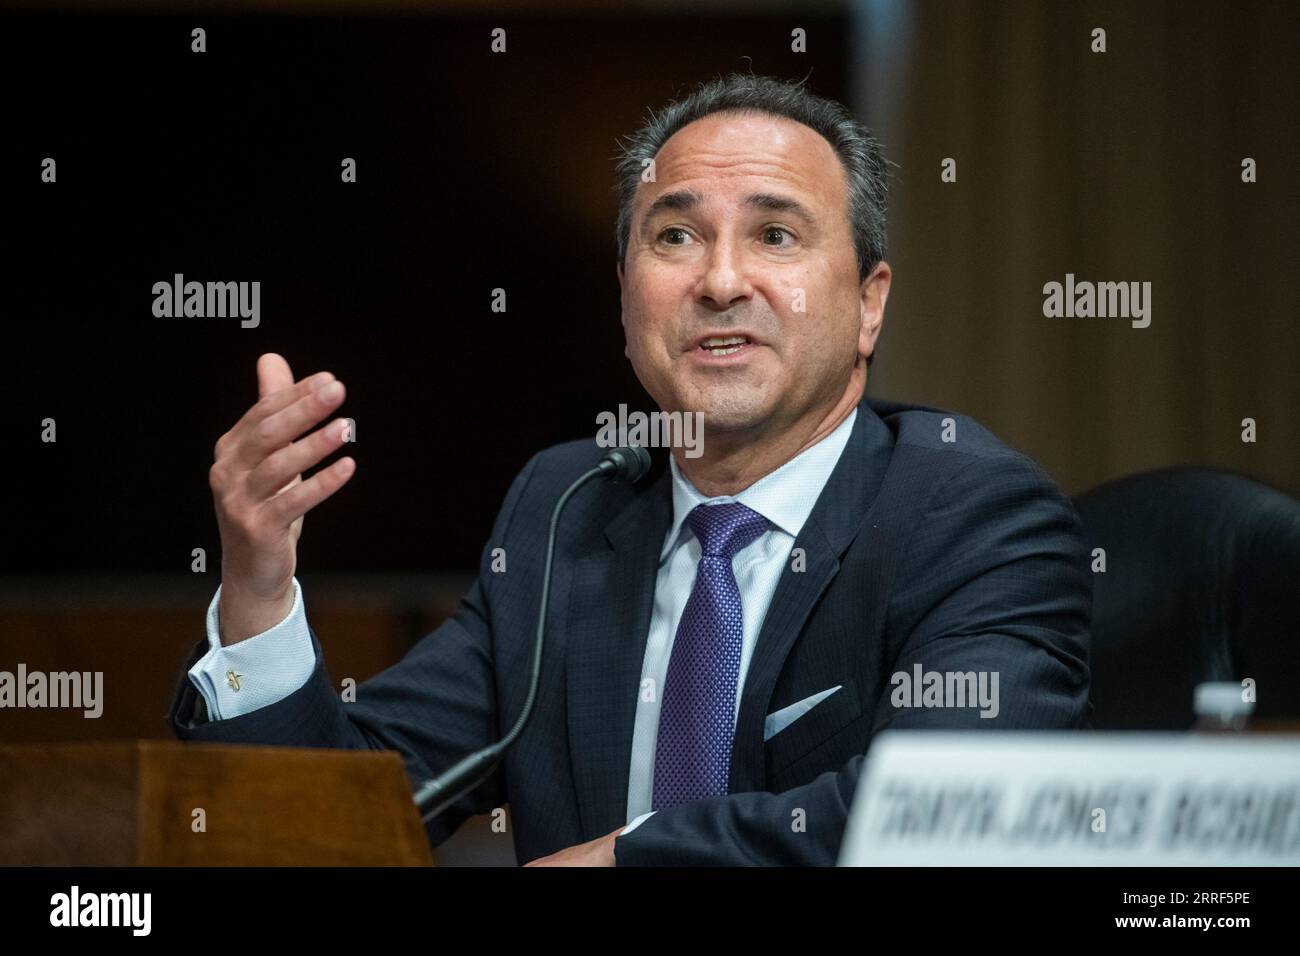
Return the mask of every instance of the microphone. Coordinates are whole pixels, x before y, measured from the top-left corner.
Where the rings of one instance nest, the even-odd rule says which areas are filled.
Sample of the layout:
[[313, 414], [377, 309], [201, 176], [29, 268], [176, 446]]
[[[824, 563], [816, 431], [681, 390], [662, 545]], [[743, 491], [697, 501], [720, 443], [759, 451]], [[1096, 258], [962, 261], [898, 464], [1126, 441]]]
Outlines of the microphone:
[[412, 797], [425, 823], [430, 822], [457, 800], [489, 777], [505, 752], [519, 736], [531, 715], [539, 683], [556, 536], [560, 515], [574, 493], [594, 478], [602, 477], [615, 482], [638, 483], [651, 468], [651, 457], [645, 448], [634, 446], [613, 448], [605, 454], [597, 465], [578, 477], [559, 498], [551, 515], [547, 545], [529, 691], [519, 716], [510, 731], [499, 741], [469, 755], [438, 776], [422, 784]]
[[613, 449], [604, 456], [597, 467], [608, 479], [615, 481], [625, 481], [631, 484], [639, 482], [648, 472], [652, 463], [651, 456], [645, 448], [638, 446], [627, 446]]

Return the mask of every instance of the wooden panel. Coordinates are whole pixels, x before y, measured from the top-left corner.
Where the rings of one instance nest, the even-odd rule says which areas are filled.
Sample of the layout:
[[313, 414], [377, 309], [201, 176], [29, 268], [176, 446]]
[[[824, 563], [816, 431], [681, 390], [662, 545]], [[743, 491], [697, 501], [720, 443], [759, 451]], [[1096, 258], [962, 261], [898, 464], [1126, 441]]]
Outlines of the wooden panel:
[[[103, 578], [84, 581], [69, 580], [5, 586], [0, 593], [0, 669], [14, 674], [21, 662], [29, 671], [102, 673], [102, 715], [91, 719], [81, 709], [0, 708], [0, 742], [173, 739], [165, 717], [171, 695], [192, 646], [204, 636], [204, 620], [212, 589], [157, 579]], [[308, 617], [322, 645], [328, 670], [336, 689], [349, 677], [360, 683], [400, 660], [410, 646], [450, 613], [468, 581], [464, 576], [344, 578], [323, 577], [304, 584]]]
[[136, 805], [137, 751], [134, 744], [122, 742], [47, 747], [38, 745], [0, 747], [0, 865], [118, 866], [134, 864], [137, 839]]
[[[256, 747], [231, 748], [191, 744], [185, 747], [144, 743], [142, 747], [139, 861], [142, 865], [271, 865], [431, 865], [432, 858], [397, 754]], [[194, 831], [194, 810], [204, 810], [206, 831]]]
[[30, 745], [0, 748], [0, 865], [432, 865], [432, 856], [411, 795], [401, 760], [396, 753], [223, 746], [142, 741], [63, 745]]

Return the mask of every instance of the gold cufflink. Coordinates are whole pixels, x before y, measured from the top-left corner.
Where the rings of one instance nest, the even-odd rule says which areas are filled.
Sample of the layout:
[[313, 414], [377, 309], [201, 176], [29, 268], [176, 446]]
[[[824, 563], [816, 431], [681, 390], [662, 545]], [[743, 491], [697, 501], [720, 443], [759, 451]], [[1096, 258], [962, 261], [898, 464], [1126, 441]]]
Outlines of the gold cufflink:
[[227, 681], [232, 690], [238, 692], [240, 689], [240, 679], [242, 675], [237, 674], [233, 669], [227, 672]]

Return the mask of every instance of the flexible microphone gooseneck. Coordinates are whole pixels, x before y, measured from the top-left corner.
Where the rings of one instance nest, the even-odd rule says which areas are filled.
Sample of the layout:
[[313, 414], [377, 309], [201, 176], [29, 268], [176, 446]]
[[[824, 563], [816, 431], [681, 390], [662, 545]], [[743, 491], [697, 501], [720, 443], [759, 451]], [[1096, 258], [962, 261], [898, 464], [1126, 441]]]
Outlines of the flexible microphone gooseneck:
[[598, 477], [635, 484], [647, 474], [651, 465], [650, 455], [643, 447], [627, 446], [610, 450], [597, 465], [577, 478], [558, 499], [551, 516], [546, 553], [529, 691], [520, 714], [511, 730], [499, 741], [469, 755], [435, 778], [425, 782], [412, 797], [426, 823], [434, 819], [464, 794], [484, 781], [493, 771], [504, 753], [521, 733], [531, 714], [539, 683], [556, 534], [561, 513], [573, 494], [592, 479]]

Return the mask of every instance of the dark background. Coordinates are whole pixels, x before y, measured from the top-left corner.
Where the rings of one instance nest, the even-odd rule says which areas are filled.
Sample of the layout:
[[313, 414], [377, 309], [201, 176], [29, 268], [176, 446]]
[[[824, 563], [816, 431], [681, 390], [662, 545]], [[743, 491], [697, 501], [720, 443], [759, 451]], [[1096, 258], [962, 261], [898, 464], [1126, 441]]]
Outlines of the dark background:
[[[843, 17], [800, 18], [818, 39], [816, 55], [792, 55], [783, 24], [769, 19], [657, 17], [509, 18], [505, 56], [489, 52], [492, 18], [391, 17], [7, 16], [0, 56], [10, 103], [3, 174], [12, 251], [7, 262], [4, 500], [9, 503], [0, 572], [25, 575], [114, 570], [188, 574], [192, 547], [220, 554], [207, 477], [214, 442], [256, 399], [255, 359], [263, 350], [283, 353], [298, 377], [327, 368], [350, 387], [341, 413], [357, 420], [357, 475], [338, 496], [308, 516], [300, 558], [309, 569], [472, 570], [509, 481], [536, 450], [595, 432], [595, 414], [619, 405], [651, 408], [623, 355], [613, 237], [616, 139], [634, 129], [646, 112], [701, 79], [735, 69], [814, 78], [823, 94], [846, 97]], [[244, 330], [237, 319], [157, 319], [151, 287], [178, 272], [197, 281], [261, 280], [261, 326]], [[40, 161], [47, 154], [58, 161], [56, 185], [39, 182]], [[208, 53], [190, 53], [190, 28], [208, 29]], [[357, 183], [340, 182], [341, 158], [357, 159]], [[57, 444], [39, 441], [44, 417], [57, 420]], [[507, 313], [491, 312], [491, 291], [506, 289]]]
[[[1300, 9], [1289, 3], [818, 2], [807, 4], [630, 4], [269, 2], [247, 1], [233, 15], [209, 4], [61, 4], [0, 10], [0, 77], [5, 93], [0, 173], [5, 243], [2, 496], [6, 505], [0, 579], [7, 587], [64, 587], [109, 573], [188, 578], [193, 547], [220, 556], [206, 475], [215, 441], [256, 398], [255, 356], [284, 353], [298, 376], [328, 368], [350, 386], [343, 414], [356, 419], [358, 472], [344, 491], [309, 516], [300, 549], [305, 572], [469, 573], [510, 479], [537, 449], [593, 432], [597, 411], [649, 404], [623, 355], [613, 244], [613, 168], [618, 138], [693, 84], [733, 69], [807, 80], [814, 92], [843, 100], [882, 138], [891, 163], [890, 260], [895, 276], [870, 392], [969, 413], [1039, 461], [1070, 494], [1126, 474], [1171, 465], [1216, 465], [1300, 492], [1297, 300]], [[1142, 331], [1116, 319], [1044, 319], [1041, 286], [1070, 272], [1085, 280], [1153, 281], [1154, 325]], [[191, 280], [262, 282], [261, 327], [243, 330], [236, 319], [154, 319], [152, 285], [179, 272]], [[1259, 183], [1240, 183], [1241, 157], [1259, 162]], [[940, 160], [958, 159], [959, 183], [940, 182]], [[44, 156], [58, 160], [58, 184], [39, 181]], [[507, 29], [508, 53], [490, 53], [490, 30]], [[358, 160], [358, 183], [340, 182], [342, 157]], [[207, 53], [190, 53], [192, 27], [207, 29]], [[1108, 29], [1107, 53], [1090, 52], [1090, 31]], [[1242, 418], [1257, 420], [1258, 442], [1240, 442]], [[43, 418], [57, 420], [58, 443], [40, 442]], [[793, 28], [807, 31], [807, 53], [789, 50]], [[505, 315], [489, 309], [495, 287], [509, 296]]]

